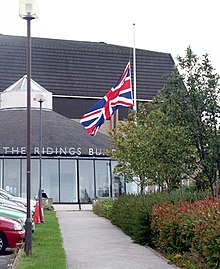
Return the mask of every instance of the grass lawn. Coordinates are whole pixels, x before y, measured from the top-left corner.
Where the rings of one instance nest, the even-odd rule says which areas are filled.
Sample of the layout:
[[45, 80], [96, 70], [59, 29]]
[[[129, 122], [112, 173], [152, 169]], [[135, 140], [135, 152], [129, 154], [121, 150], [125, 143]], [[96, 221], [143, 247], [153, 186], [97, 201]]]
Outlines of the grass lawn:
[[54, 211], [44, 211], [45, 224], [36, 224], [36, 226], [32, 241], [32, 255], [27, 257], [23, 250], [22, 252], [19, 263], [16, 269], [67, 269], [66, 262], [66, 258], [64, 250], [62, 246], [62, 240], [58, 223], [56, 216]]

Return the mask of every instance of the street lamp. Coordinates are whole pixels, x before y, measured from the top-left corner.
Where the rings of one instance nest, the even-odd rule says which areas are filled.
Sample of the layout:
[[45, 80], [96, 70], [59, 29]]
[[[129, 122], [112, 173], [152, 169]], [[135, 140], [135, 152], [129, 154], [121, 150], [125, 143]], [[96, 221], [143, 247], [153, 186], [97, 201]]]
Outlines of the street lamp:
[[30, 207], [30, 199], [31, 199], [30, 195], [31, 173], [31, 150], [30, 145], [31, 145], [30, 141], [31, 123], [31, 71], [31, 26], [31, 20], [37, 18], [37, 5], [34, 0], [20, 0], [19, 5], [19, 16], [27, 21], [27, 134], [26, 147], [27, 169], [27, 216], [25, 224], [25, 251], [26, 255], [30, 255], [32, 252], [32, 223]]
[[42, 104], [45, 100], [46, 101], [44, 94], [40, 93], [39, 93], [35, 96], [34, 100], [38, 102], [39, 102], [40, 106], [39, 124], [39, 160], [39, 189], [38, 194], [39, 212], [40, 222], [42, 223], [44, 222], [42, 212], [42, 176], [42, 140]]

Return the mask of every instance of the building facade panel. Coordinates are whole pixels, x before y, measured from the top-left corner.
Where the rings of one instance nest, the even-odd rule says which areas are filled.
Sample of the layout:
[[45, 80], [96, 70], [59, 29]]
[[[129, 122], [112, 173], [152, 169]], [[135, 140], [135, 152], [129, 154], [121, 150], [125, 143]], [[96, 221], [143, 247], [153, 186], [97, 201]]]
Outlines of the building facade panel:
[[[101, 158], [76, 158], [48, 157], [42, 159], [42, 188], [55, 203], [92, 203], [96, 198], [116, 197], [124, 193], [126, 189], [123, 177], [120, 177], [114, 174], [114, 168], [117, 163], [109, 158], [99, 159]], [[26, 197], [26, 160], [24, 157], [16, 158], [8, 157], [0, 157], [0, 163], [1, 187], [9, 191], [16, 196]], [[35, 198], [37, 196], [39, 188], [39, 158], [31, 158], [31, 198]]]

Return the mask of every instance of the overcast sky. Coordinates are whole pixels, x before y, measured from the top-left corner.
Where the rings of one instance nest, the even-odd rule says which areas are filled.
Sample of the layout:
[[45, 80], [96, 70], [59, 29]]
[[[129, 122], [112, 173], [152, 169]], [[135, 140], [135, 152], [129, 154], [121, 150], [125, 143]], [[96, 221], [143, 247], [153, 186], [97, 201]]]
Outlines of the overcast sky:
[[[133, 23], [135, 23], [135, 40], [136, 48], [171, 53], [174, 59], [177, 55], [184, 56], [186, 48], [190, 45], [195, 53], [200, 56], [208, 52], [213, 66], [220, 75], [220, 35], [219, 31], [220, 21], [220, 0], [214, 0], [137, 0], [76, 0], [38, 0], [39, 12], [39, 19], [32, 21], [32, 36], [38, 37], [64, 39], [86, 41], [105, 42], [111, 44], [127, 46], [133, 47]], [[26, 36], [26, 22], [20, 18], [18, 8], [19, 0], [0, 0], [0, 34]]]

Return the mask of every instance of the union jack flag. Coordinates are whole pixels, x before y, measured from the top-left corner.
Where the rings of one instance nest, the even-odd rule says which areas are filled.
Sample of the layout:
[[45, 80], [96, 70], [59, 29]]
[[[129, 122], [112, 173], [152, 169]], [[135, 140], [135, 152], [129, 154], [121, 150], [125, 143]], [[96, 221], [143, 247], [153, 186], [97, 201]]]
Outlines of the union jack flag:
[[133, 101], [131, 85], [131, 80], [130, 61], [126, 67], [123, 73], [117, 82], [103, 98], [99, 101], [85, 114], [83, 116], [80, 122], [85, 128], [90, 135], [93, 136], [97, 133], [100, 127], [106, 119], [109, 119], [111, 115], [113, 115], [116, 110], [125, 107], [133, 106]]

